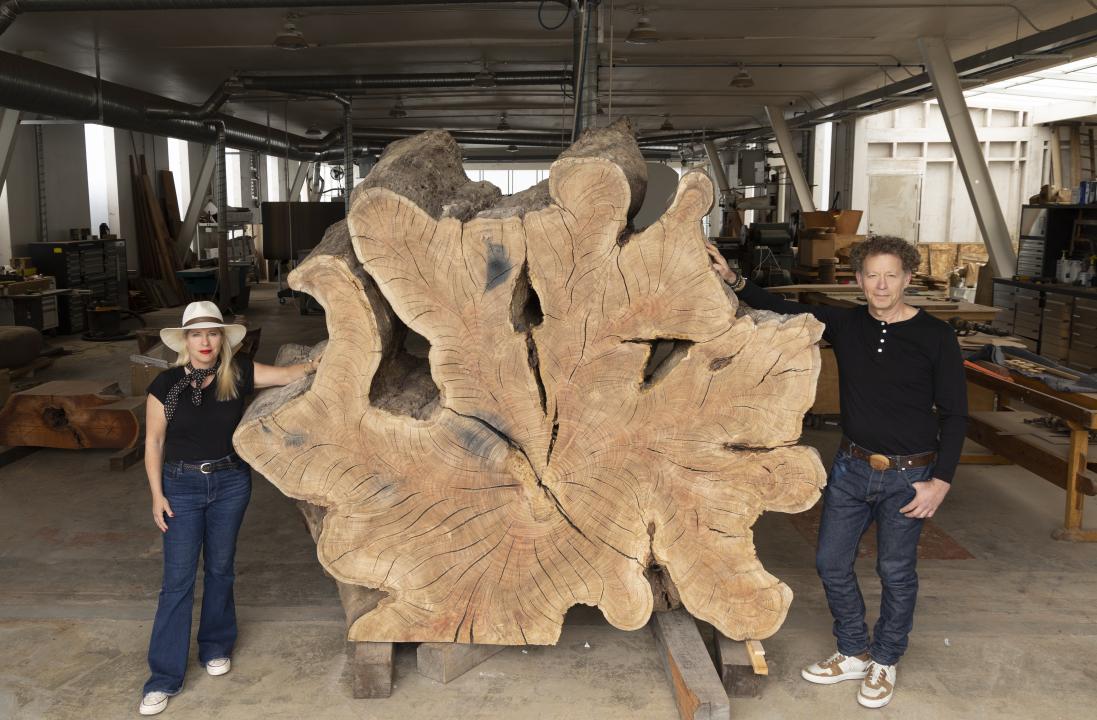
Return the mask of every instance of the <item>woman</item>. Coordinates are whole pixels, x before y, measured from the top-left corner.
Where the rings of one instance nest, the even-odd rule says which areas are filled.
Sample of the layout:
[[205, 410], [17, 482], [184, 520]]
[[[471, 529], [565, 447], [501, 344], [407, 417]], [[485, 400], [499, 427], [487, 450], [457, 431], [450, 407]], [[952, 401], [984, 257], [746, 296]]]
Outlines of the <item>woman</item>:
[[204, 558], [204, 588], [198, 637], [199, 658], [211, 676], [227, 674], [237, 631], [233, 593], [235, 544], [251, 491], [250, 468], [233, 452], [232, 435], [243, 414], [244, 400], [254, 389], [288, 384], [315, 371], [314, 362], [276, 368], [233, 355], [246, 332], [241, 324], [225, 324], [216, 304], [203, 301], [187, 305], [181, 327], [162, 329], [159, 336], [168, 347], [180, 353], [175, 367], [161, 373], [149, 386], [146, 410], [145, 466], [151, 491], [153, 520], [163, 534], [164, 574], [147, 657], [151, 673], [138, 712], [154, 716], [166, 709], [168, 698], [181, 690], [187, 665], [196, 570], [200, 550]]

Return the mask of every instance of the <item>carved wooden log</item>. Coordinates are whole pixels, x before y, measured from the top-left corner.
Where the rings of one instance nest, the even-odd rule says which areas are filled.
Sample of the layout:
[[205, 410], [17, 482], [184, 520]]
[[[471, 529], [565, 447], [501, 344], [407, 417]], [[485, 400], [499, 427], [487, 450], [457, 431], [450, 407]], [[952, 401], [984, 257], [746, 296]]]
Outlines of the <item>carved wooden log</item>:
[[98, 448], [119, 449], [132, 447], [139, 439], [143, 428], [145, 397], [125, 397], [116, 384], [102, 381], [53, 381], [11, 395], [0, 412], [0, 445], [29, 446], [74, 449]]
[[[387, 596], [352, 625], [350, 639], [381, 641], [451, 641], [494, 644], [555, 643], [567, 608], [578, 603], [598, 606], [613, 625], [627, 630], [643, 627], [653, 610], [652, 574], [664, 605], [679, 603], [732, 638], [766, 638], [783, 623], [792, 592], [758, 563], [750, 527], [763, 511], [800, 512], [815, 503], [826, 476], [815, 450], [796, 445], [818, 374], [820, 325], [809, 316], [737, 316], [737, 304], [709, 268], [700, 222], [713, 203], [713, 186], [704, 172], [688, 171], [664, 217], [639, 233], [627, 223], [644, 187], [643, 163], [626, 123], [597, 131], [552, 166], [547, 188], [499, 202], [495, 192], [464, 177], [459, 149], [445, 133], [429, 132], [393, 145], [355, 193], [351, 213], [289, 278], [290, 285], [315, 297], [326, 309], [329, 340], [316, 376], [266, 394], [253, 404], [234, 437], [238, 452], [286, 494], [327, 508], [317, 554], [327, 571], [341, 581], [381, 589]], [[660, 362], [651, 362], [655, 345], [673, 341], [673, 350]], [[419, 335], [430, 343], [427, 358], [415, 353]]]

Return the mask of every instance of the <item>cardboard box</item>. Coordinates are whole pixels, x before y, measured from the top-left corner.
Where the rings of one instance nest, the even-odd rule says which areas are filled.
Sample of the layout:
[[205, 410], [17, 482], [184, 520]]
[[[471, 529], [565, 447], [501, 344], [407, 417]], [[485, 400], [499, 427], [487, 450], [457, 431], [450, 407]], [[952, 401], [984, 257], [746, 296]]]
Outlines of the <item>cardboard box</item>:
[[799, 265], [806, 267], [814, 267], [818, 266], [820, 258], [833, 258], [837, 249], [836, 234], [828, 233], [821, 236], [802, 239], [800, 243], [799, 258]]
[[801, 225], [804, 229], [819, 228], [832, 228], [835, 233], [845, 235], [856, 233], [857, 228], [859, 227], [863, 212], [859, 210], [833, 210], [827, 211], [802, 212], [801, 217]]

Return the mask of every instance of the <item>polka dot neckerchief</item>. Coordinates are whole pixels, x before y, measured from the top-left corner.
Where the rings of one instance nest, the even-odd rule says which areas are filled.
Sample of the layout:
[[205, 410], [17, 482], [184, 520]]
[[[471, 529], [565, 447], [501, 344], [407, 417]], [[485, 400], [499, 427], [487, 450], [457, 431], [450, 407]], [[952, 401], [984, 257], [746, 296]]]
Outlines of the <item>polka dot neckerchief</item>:
[[200, 407], [202, 403], [202, 387], [207, 377], [215, 375], [220, 366], [220, 359], [212, 368], [204, 369], [196, 369], [189, 362], [184, 369], [184, 376], [171, 387], [167, 395], [165, 406], [165, 412], [167, 423], [171, 422], [176, 411], [180, 396], [183, 391], [189, 384], [194, 383], [191, 395], [193, 406]]

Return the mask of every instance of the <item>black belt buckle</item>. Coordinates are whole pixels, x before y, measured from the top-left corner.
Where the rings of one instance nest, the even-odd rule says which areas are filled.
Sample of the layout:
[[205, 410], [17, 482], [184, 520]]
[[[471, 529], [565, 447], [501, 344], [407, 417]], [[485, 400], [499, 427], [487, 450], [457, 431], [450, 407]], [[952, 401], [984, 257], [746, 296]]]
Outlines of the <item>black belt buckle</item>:
[[201, 463], [198, 467], [199, 471], [205, 474], [210, 474], [214, 471], [214, 467], [215, 463], [207, 462]]

